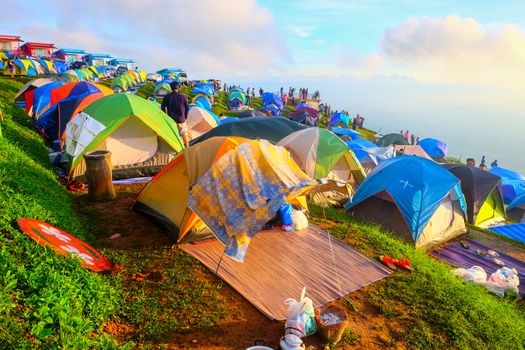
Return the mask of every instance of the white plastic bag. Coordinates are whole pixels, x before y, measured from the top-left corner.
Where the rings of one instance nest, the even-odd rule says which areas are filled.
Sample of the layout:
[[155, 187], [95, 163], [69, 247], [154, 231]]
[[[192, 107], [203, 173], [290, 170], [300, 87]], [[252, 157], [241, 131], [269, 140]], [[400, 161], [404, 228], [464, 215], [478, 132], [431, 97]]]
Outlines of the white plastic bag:
[[519, 294], [519, 279], [517, 271], [513, 268], [503, 267], [492, 274], [486, 284], [486, 288], [493, 293], [503, 298], [506, 292], [510, 291], [514, 293]]
[[308, 227], [308, 220], [304, 212], [299, 210], [294, 209], [292, 213], [292, 218], [294, 229], [297, 231], [305, 229]]
[[288, 311], [287, 320], [285, 326], [285, 334], [293, 334], [301, 338], [309, 335], [315, 333], [316, 328], [315, 325], [315, 315], [312, 300], [305, 296], [306, 292], [306, 287], [304, 287], [301, 294], [300, 300], [298, 301], [294, 299], [288, 299], [284, 302], [288, 307]]
[[473, 266], [469, 269], [459, 268], [452, 270], [453, 275], [462, 278], [465, 282], [469, 283], [484, 284], [487, 278], [487, 274], [483, 268], [478, 266]]

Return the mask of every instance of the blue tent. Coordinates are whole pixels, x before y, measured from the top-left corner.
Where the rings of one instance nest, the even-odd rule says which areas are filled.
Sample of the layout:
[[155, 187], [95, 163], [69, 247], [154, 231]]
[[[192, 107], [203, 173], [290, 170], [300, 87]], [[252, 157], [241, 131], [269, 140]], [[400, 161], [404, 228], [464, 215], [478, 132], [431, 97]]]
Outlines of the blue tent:
[[83, 81], [78, 83], [72, 88], [67, 97], [58, 102], [53, 105], [39, 117], [35, 124], [38, 128], [42, 129], [47, 136], [53, 140], [58, 139], [65, 130], [65, 126], [71, 117], [71, 114], [78, 104], [88, 95], [101, 92], [100, 90], [96, 85]]
[[296, 110], [300, 109], [302, 107], [308, 107], [312, 108], [310, 104], [306, 102], [300, 102], [300, 103], [296, 105]]
[[4, 69], [4, 65], [2, 60], [0, 60], [0, 70], [3, 69]]
[[332, 127], [336, 125], [342, 125], [345, 127], [347, 127], [348, 126], [350, 122], [350, 118], [348, 115], [341, 113], [334, 113], [331, 117], [329, 123], [329, 127]]
[[156, 81], [154, 85], [157, 86], [161, 84], [168, 84], [168, 85], [172, 83], [174, 80], [170, 78], [166, 78], [161, 80], [157, 82]]
[[[345, 209], [352, 211], [353, 216], [359, 219], [378, 223], [407, 240], [415, 243], [417, 248], [425, 248], [444, 242], [466, 231], [464, 219], [466, 214], [466, 206], [464, 197], [461, 191], [460, 181], [448, 171], [434, 162], [420, 157], [406, 156], [401, 156], [385, 160], [365, 180], [359, 187], [352, 200], [345, 205]], [[428, 224], [430, 230], [425, 230]]]
[[508, 205], [507, 210], [510, 210], [519, 206], [525, 205], [525, 194], [522, 195], [518, 197], [517, 197]]
[[281, 111], [278, 106], [277, 106], [273, 104], [268, 104], [258, 110], [265, 112], [270, 112], [272, 116], [279, 116]]
[[56, 140], [61, 138], [66, 128], [66, 126], [73, 116], [72, 113], [87, 95], [80, 96], [75, 96], [69, 97], [61, 101], [54, 105], [43, 114], [35, 122], [35, 126], [42, 131], [45, 136], [51, 140]]
[[201, 95], [195, 98], [194, 103], [197, 106], [205, 109], [209, 111], [211, 111], [212, 107], [211, 103], [207, 97]]
[[211, 93], [215, 92], [215, 88], [214, 84], [208, 83], [198, 83], [197, 82], [196, 87], [203, 89], [206, 89], [210, 91], [211, 91]]
[[515, 198], [508, 206], [506, 211], [508, 220], [514, 222], [525, 222], [525, 194]]
[[282, 108], [283, 104], [283, 102], [280, 96], [274, 93], [270, 92], [264, 92], [262, 96], [262, 100], [264, 105], [266, 106], [272, 104], [276, 106], [280, 109]]
[[195, 86], [192, 91], [195, 94], [203, 94], [211, 97], [213, 94], [213, 90], [210, 89], [204, 86]]
[[65, 82], [54, 82], [47, 84], [38, 88], [34, 90], [33, 107], [33, 114], [39, 114], [42, 109], [50, 104], [51, 100], [50, 95], [51, 90], [65, 84]]
[[371, 148], [378, 147], [377, 145], [365, 139], [354, 139], [356, 140], [347, 141], [346, 143], [349, 147], [355, 154], [359, 161], [360, 161], [365, 158], [369, 154], [365, 151], [362, 150], [365, 148]]
[[498, 234], [509, 238], [517, 241], [525, 243], [525, 222], [520, 222], [522, 223], [518, 223], [507, 225], [497, 226], [489, 228], [489, 230]]
[[446, 143], [437, 139], [430, 138], [426, 138], [419, 141], [418, 144], [431, 158], [445, 158], [448, 154], [448, 147]]
[[63, 62], [58, 61], [54, 61], [53, 64], [58, 74], [64, 73], [69, 69], [69, 65]]
[[525, 194], [525, 176], [515, 171], [501, 167], [493, 167], [488, 171], [502, 178], [502, 187], [504, 200], [505, 204], [510, 204], [515, 198]]
[[345, 135], [349, 137], [353, 140], [357, 139], [357, 138], [362, 136], [362, 134], [352, 129], [335, 127], [330, 130], [333, 132], [333, 133], [339, 136], [340, 135]]
[[232, 117], [226, 117], [220, 120], [220, 124], [223, 124], [236, 121], [240, 118]]

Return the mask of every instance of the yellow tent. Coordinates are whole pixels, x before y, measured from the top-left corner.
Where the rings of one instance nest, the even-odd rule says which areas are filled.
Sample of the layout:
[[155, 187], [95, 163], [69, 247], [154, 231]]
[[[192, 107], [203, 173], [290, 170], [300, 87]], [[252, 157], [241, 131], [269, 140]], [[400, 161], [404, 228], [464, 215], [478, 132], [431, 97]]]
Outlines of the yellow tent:
[[46, 66], [44, 68], [49, 72], [47, 73], [54, 74], [58, 74], [56, 70], [56, 69], [51, 61], [43, 60], [39, 61], [44, 63], [43, 64]]
[[181, 153], [159, 173], [153, 178], [138, 196], [134, 204], [133, 209], [151, 216], [164, 225], [173, 239], [181, 243], [196, 240], [202, 237], [211, 236], [211, 232], [197, 216], [188, 207], [188, 201], [190, 186], [206, 173], [213, 163], [230, 150], [234, 149], [240, 144], [250, 140], [237, 137], [214, 137], [186, 149]]

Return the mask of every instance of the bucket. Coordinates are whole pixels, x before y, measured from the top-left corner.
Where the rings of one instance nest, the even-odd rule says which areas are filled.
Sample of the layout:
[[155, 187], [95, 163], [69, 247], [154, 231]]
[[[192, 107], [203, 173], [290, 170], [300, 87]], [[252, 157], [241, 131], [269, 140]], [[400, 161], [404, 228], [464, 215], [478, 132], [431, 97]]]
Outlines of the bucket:
[[329, 343], [335, 344], [339, 342], [341, 339], [347, 326], [348, 320], [347, 315], [345, 310], [335, 305], [331, 305], [320, 308], [316, 314], [316, 322], [318, 326], [318, 330], [323, 339]]

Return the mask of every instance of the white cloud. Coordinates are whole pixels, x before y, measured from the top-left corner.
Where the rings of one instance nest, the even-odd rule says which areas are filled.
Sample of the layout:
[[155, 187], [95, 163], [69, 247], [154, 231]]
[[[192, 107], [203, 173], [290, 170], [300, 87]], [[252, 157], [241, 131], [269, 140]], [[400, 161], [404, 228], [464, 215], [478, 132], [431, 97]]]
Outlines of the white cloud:
[[202, 0], [198, 1], [170, 0], [143, 1], [133, 0], [95, 0], [88, 5], [81, 2], [62, 0], [52, 0], [52, 6], [56, 11], [53, 19], [48, 18], [45, 23], [19, 26], [20, 32], [28, 37], [43, 40], [53, 40], [56, 45], [84, 48], [90, 51], [104, 51], [115, 56], [134, 58], [144, 68], [152, 70], [167, 66], [181, 66], [190, 72], [223, 77], [234, 76], [241, 74], [264, 75], [266, 71], [279, 69], [292, 58], [280, 34], [277, 30], [271, 13], [254, 0]]
[[288, 25], [287, 27], [287, 31], [288, 31], [295, 36], [302, 38], [306, 38], [310, 36], [314, 31], [317, 28], [313, 27], [302, 26], [292, 25]]
[[346, 48], [338, 47], [334, 49], [333, 55], [338, 66], [342, 68], [347, 68], [363, 70], [367, 70], [371, 72], [376, 72], [384, 65], [383, 59], [379, 54], [373, 53], [366, 55], [359, 55]]
[[388, 61], [403, 71], [411, 74], [423, 80], [503, 86], [517, 86], [525, 83], [525, 34], [513, 25], [500, 25], [493, 27], [485, 27], [472, 18], [464, 19], [454, 15], [442, 18], [435, 18], [425, 17], [417, 19], [411, 19], [396, 27], [389, 29], [385, 32], [381, 42], [381, 47]]

